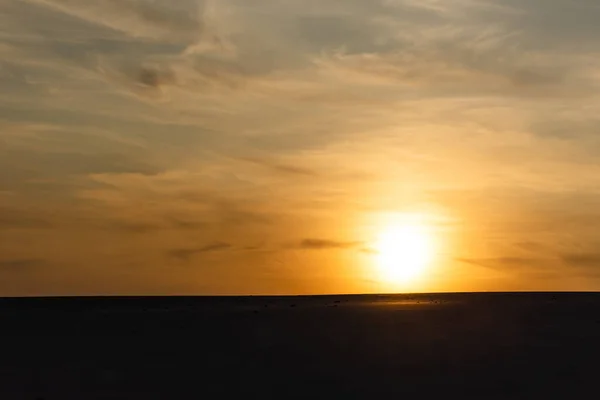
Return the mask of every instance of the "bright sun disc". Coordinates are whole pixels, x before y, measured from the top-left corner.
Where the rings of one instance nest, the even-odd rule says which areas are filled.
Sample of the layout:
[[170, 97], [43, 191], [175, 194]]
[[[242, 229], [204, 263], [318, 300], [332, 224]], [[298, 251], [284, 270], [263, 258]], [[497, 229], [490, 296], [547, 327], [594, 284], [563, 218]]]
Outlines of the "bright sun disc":
[[407, 220], [392, 224], [382, 231], [376, 243], [375, 248], [377, 255], [377, 260], [380, 271], [384, 280], [391, 283], [408, 283], [413, 282], [424, 274], [428, 266], [432, 261], [434, 252], [433, 237], [427, 225], [419, 221], [415, 221]]

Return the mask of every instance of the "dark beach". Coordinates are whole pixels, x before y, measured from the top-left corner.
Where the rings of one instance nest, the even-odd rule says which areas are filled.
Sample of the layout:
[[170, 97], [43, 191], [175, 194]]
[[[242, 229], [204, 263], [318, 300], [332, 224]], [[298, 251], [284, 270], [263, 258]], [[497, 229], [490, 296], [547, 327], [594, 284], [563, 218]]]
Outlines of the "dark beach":
[[456, 395], [486, 398], [513, 398], [517, 396], [557, 396], [575, 398], [596, 391], [596, 365], [600, 351], [600, 293], [489, 293], [485, 294], [388, 295], [289, 297], [175, 297], [29, 298], [0, 300], [2, 351], [0, 359], [0, 399], [168, 399], [221, 398], [230, 395], [258, 398], [360, 397], [396, 396], [434, 397]]

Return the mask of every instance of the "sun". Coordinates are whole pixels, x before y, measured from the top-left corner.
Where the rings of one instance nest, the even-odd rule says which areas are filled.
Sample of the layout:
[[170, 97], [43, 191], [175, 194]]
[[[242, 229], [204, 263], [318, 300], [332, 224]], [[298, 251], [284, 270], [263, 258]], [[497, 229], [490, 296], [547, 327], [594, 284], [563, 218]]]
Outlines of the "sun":
[[411, 284], [424, 277], [433, 259], [435, 251], [434, 237], [429, 226], [419, 218], [413, 217], [405, 217], [388, 224], [379, 234], [374, 247], [377, 259], [377, 266], [381, 275], [381, 279], [387, 283], [398, 284]]

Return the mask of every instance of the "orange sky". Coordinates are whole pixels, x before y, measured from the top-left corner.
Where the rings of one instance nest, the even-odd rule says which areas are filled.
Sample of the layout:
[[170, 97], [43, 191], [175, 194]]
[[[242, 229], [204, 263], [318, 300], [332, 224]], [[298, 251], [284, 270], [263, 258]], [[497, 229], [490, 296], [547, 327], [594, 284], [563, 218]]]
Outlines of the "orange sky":
[[[599, 155], [600, 10], [595, 1], [539, 0], [451, 0], [314, 0], [249, 2], [245, 0], [115, 1], [3, 0], [0, 11], [0, 295], [139, 294], [282, 294], [414, 291], [547, 290], [600, 290], [600, 259], [597, 223], [600, 219], [600, 170]], [[420, 215], [436, 244], [431, 262], [418, 280], [402, 285], [380, 278], [376, 240], [398, 215]]]

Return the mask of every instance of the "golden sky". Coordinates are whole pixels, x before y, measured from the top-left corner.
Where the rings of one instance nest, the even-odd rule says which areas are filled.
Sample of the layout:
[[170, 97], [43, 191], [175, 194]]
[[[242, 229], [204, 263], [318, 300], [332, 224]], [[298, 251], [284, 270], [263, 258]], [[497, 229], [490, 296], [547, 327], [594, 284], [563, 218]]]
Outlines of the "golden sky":
[[[0, 295], [159, 294], [303, 294], [395, 291], [600, 290], [600, 30], [600, 7], [595, 0], [96, 0], [2, 0], [0, 10]], [[419, 244], [404, 237], [401, 219], [416, 217], [427, 232], [428, 265], [419, 279], [400, 285], [380, 275], [382, 234], [400, 231], [386, 247], [401, 265], [408, 251]]]

